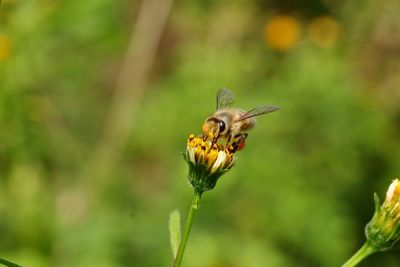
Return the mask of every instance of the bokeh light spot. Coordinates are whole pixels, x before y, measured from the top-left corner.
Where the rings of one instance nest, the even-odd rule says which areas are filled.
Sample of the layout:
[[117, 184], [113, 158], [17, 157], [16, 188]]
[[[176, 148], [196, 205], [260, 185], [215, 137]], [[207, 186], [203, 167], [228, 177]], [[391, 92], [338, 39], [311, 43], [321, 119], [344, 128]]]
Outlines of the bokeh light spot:
[[268, 45], [272, 48], [279, 51], [285, 51], [291, 48], [298, 42], [300, 34], [300, 28], [299, 23], [295, 17], [287, 15], [280, 15], [274, 17], [266, 23], [265, 28], [265, 40]]
[[327, 16], [321, 16], [312, 20], [309, 26], [308, 31], [308, 35], [310, 40], [318, 46], [326, 48], [335, 45], [338, 41], [340, 37], [341, 33], [341, 26], [333, 17]]
[[4, 35], [0, 35], [0, 61], [3, 60], [7, 59], [11, 54], [11, 43], [8, 37]]

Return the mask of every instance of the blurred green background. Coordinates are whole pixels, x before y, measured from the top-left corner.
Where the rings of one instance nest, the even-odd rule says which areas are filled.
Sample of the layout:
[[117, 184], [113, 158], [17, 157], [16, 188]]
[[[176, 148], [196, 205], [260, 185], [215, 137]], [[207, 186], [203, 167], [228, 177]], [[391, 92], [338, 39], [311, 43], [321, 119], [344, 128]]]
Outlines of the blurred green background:
[[[218, 88], [227, 87], [236, 93], [238, 107], [249, 109], [263, 103], [281, 105], [281, 111], [259, 118], [257, 127], [250, 133], [246, 149], [239, 153], [236, 167], [222, 177], [214, 190], [205, 194], [190, 237], [183, 265], [192, 267], [339, 266], [364, 243], [363, 227], [373, 214], [373, 193], [377, 192], [382, 199], [391, 180], [400, 174], [400, 5], [399, 1], [270, 0], [196, 1], [150, 0], [137, 1], [119, 0], [42, 0], [32, 1], [2, 0], [0, 14], [0, 257], [30, 267], [49, 266], [101, 267], [134, 266], [170, 266], [172, 261], [167, 224], [169, 212], [177, 207], [185, 217], [193, 193], [186, 180], [187, 166], [178, 153], [185, 150], [187, 135], [200, 133], [201, 125], [215, 108], [215, 95]], [[359, 266], [399, 266], [398, 250], [372, 255]]]

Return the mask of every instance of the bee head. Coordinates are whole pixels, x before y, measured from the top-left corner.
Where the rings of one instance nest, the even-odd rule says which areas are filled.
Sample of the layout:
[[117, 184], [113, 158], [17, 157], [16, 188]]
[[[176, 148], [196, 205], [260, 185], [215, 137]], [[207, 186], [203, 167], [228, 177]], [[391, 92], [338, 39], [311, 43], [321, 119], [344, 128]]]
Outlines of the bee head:
[[203, 136], [207, 138], [207, 137], [212, 138], [217, 138], [221, 135], [225, 133], [227, 129], [226, 124], [224, 121], [213, 117], [211, 117], [206, 120], [202, 127], [203, 135]]

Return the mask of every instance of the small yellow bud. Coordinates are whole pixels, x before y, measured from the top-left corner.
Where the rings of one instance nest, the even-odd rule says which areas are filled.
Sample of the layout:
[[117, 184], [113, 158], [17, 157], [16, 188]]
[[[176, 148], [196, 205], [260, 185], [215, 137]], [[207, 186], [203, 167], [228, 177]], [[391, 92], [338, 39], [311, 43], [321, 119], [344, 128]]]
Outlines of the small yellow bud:
[[391, 184], [388, 189], [384, 203], [380, 206], [378, 196], [375, 194], [375, 212], [373, 217], [370, 222], [366, 226], [366, 235], [369, 242], [376, 248], [381, 251], [391, 249], [400, 238], [400, 184], [398, 179], [395, 179]]

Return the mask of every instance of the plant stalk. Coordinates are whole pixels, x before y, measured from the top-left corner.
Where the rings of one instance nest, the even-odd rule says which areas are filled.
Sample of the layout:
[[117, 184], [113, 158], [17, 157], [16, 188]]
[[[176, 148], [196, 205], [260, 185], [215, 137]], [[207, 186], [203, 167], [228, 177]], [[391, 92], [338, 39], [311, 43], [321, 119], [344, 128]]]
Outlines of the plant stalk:
[[355, 266], [368, 256], [371, 254], [376, 252], [377, 251], [375, 247], [373, 246], [367, 241], [349, 260], [341, 266], [344, 267], [351, 267]]
[[190, 233], [193, 222], [194, 217], [199, 207], [200, 197], [201, 199], [201, 193], [194, 190], [194, 193], [192, 203], [187, 217], [183, 235], [179, 246], [178, 251], [173, 264], [173, 267], [180, 267], [189, 235]]

